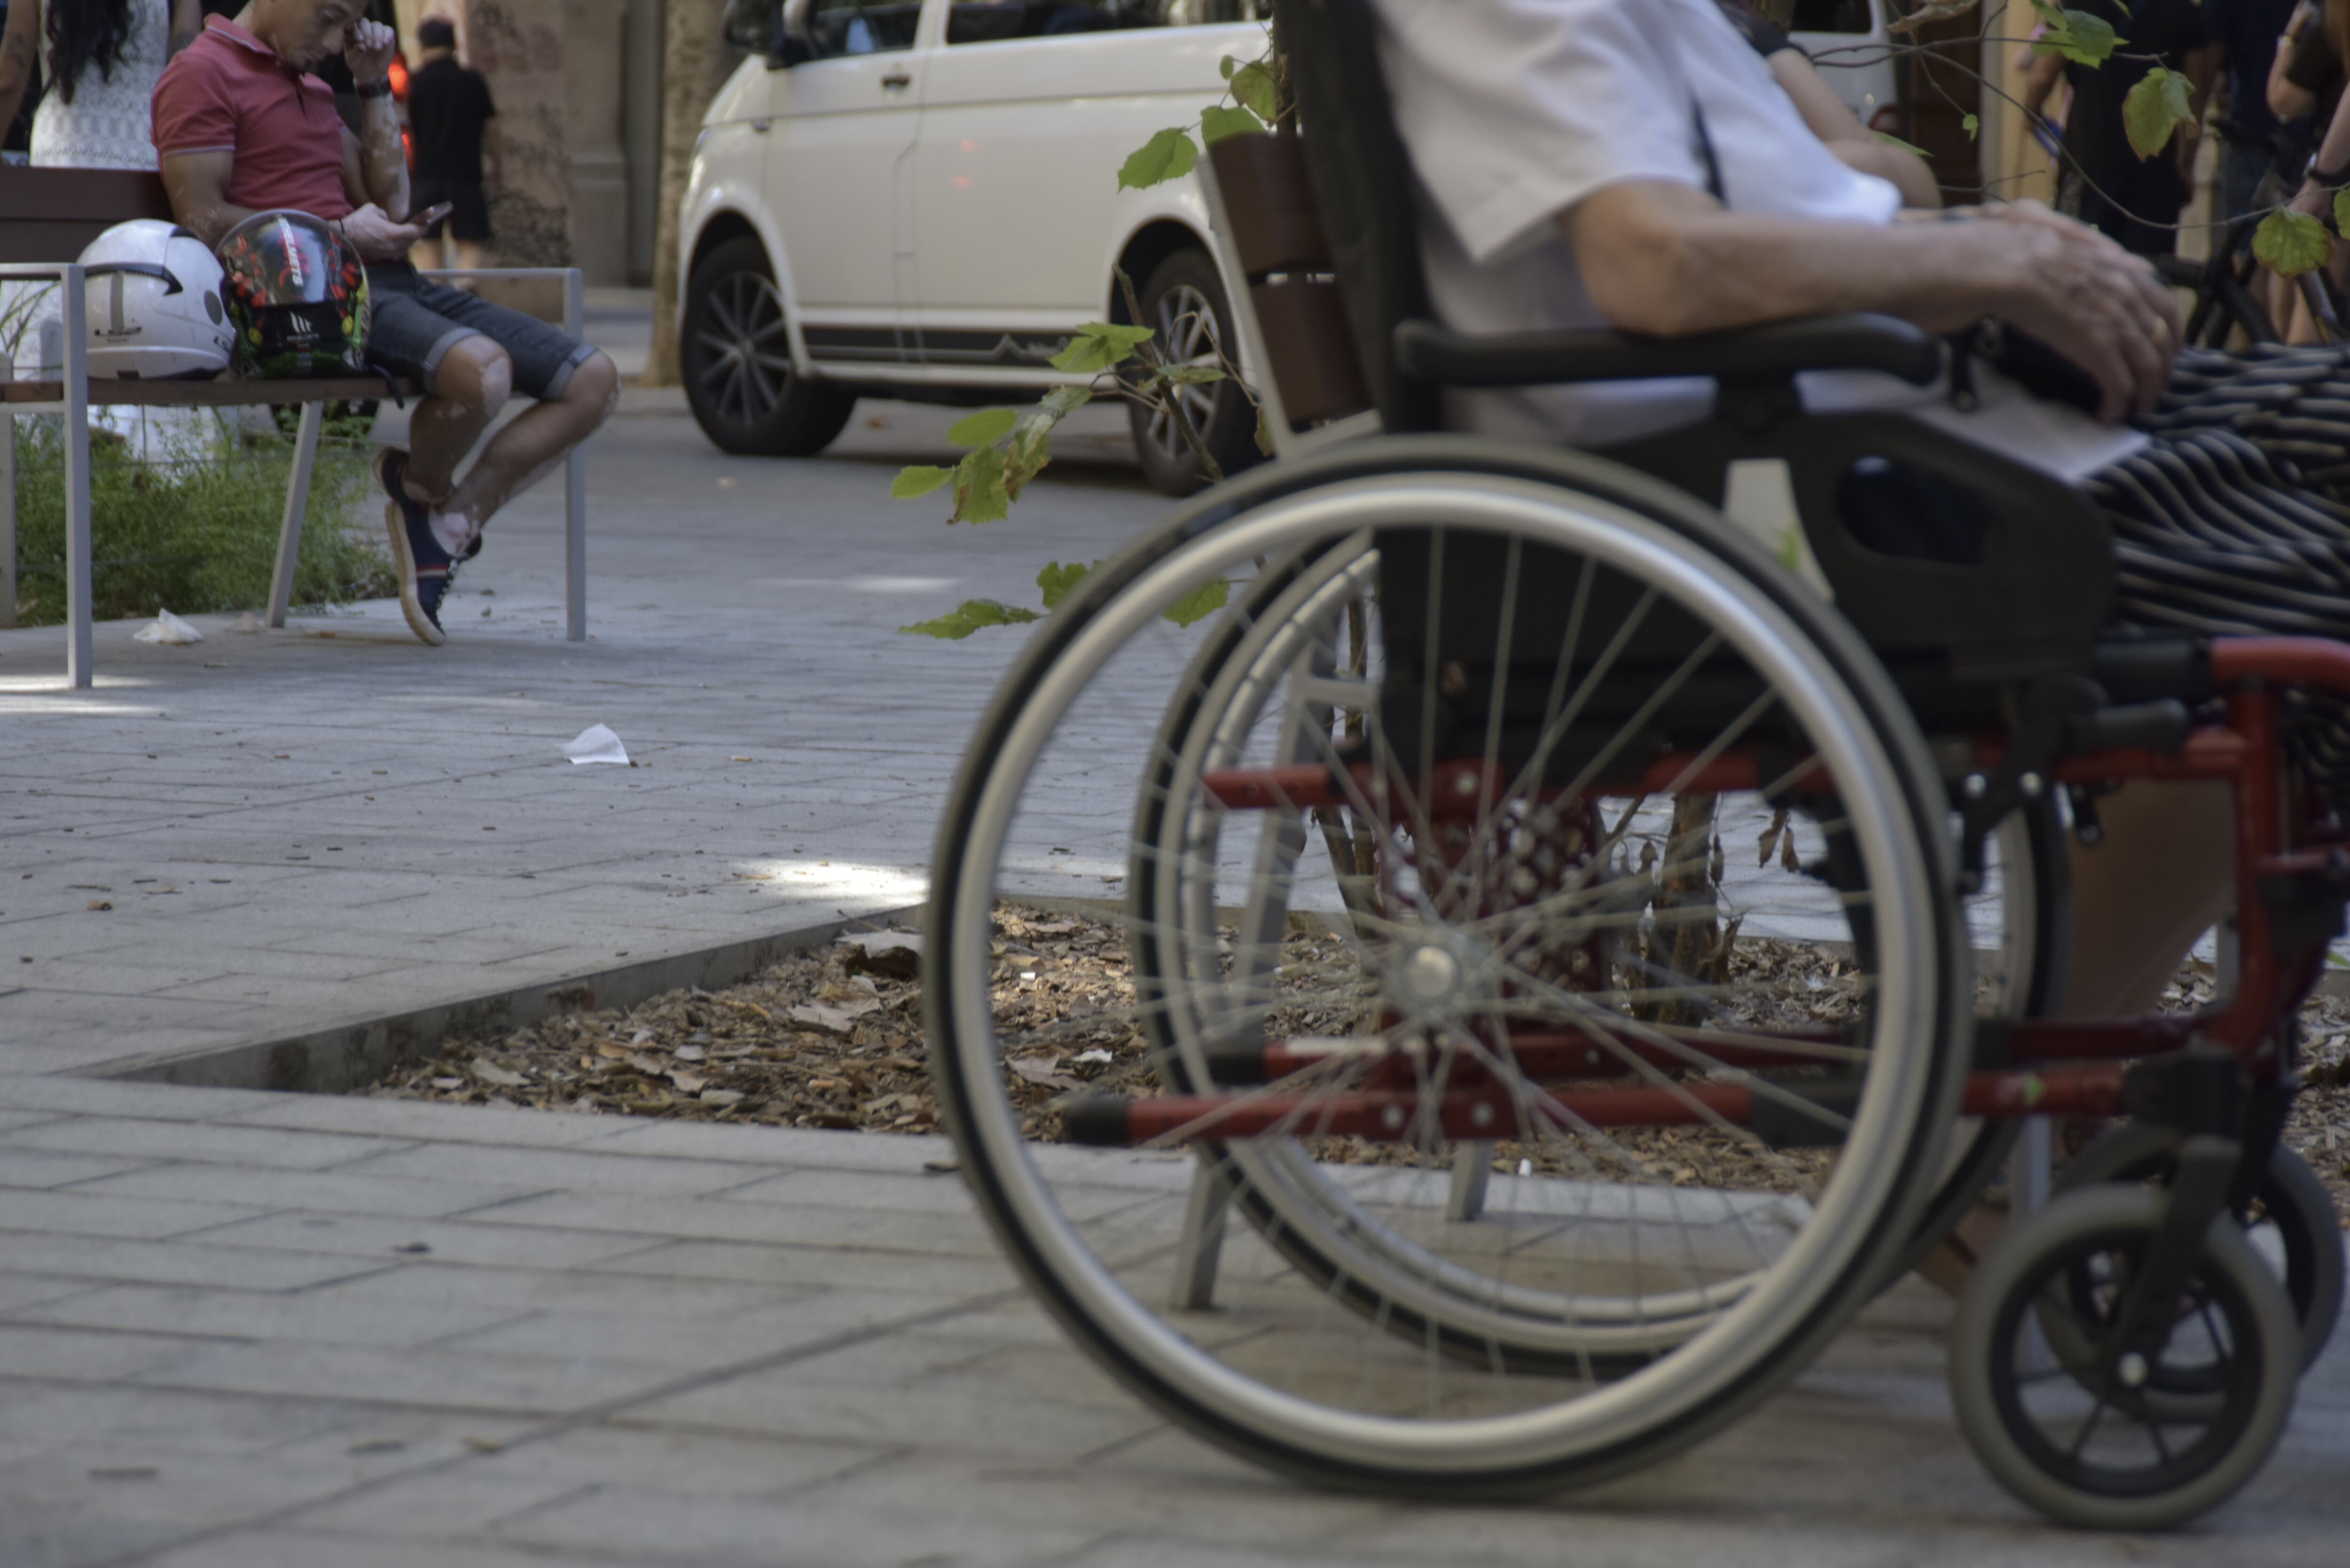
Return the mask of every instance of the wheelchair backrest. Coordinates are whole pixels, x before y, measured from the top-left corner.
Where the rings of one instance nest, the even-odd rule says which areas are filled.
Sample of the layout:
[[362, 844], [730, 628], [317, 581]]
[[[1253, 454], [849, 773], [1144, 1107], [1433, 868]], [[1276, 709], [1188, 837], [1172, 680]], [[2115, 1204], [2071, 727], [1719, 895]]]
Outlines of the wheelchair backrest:
[[[1883, 412], [1815, 417], [1803, 411], [1791, 371], [1740, 362], [1735, 335], [1725, 335], [1720, 398], [1711, 421], [1601, 451], [1714, 505], [1722, 506], [1731, 463], [1783, 461], [1799, 518], [1842, 611], [1892, 664], [1932, 668], [1942, 683], [2012, 682], [2086, 663], [2109, 609], [2114, 575], [2109, 528], [2075, 487], [1921, 424]], [[1437, 372], [1409, 373], [1398, 342], [1430, 316], [1409, 161], [1389, 107], [1369, 0], [1274, 0], [1274, 11], [1302, 131], [1223, 138], [1209, 150], [1228, 265], [1242, 272], [1257, 344], [1293, 434], [1370, 409], [1388, 433], [1440, 429]], [[1661, 342], [1596, 332], [1575, 335], [1623, 358], [1624, 369], [1581, 369], [1567, 379], [1650, 377]], [[1392, 550], [1399, 564], [1422, 552]]]

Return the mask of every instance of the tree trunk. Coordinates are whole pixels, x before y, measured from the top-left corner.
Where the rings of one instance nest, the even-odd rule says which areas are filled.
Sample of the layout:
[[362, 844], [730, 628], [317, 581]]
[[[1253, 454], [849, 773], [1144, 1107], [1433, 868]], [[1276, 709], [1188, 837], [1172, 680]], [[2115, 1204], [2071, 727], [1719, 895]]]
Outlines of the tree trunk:
[[705, 111], [732, 70], [733, 55], [723, 44], [722, 30], [725, 9], [723, 0], [669, 0], [666, 7], [654, 280], [653, 337], [643, 382], [652, 385], [676, 385], [679, 379], [675, 325], [683, 282], [678, 257], [680, 208], [687, 187], [692, 151]]

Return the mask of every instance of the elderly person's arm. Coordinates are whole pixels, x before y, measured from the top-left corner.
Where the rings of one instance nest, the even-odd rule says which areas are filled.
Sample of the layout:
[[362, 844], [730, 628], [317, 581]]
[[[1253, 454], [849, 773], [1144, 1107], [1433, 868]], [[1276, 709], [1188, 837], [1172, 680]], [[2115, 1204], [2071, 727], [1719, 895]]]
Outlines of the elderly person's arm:
[[1905, 148], [1888, 143], [1864, 125], [1836, 94], [1804, 51], [1791, 47], [1767, 56], [1766, 64], [1811, 130], [1847, 168], [1887, 179], [1901, 192], [1906, 207], [1930, 209], [1941, 206], [1939, 186], [1923, 160]]
[[2056, 349], [2095, 378], [2104, 394], [2100, 416], [2108, 421], [2152, 410], [2166, 384], [2181, 326], [2175, 302], [2147, 265], [2095, 232], [2033, 207], [1995, 209], [1978, 215], [1875, 226], [1731, 213], [1704, 192], [1664, 182], [1631, 181], [1601, 188], [1560, 215], [1586, 287], [1600, 311], [1621, 330], [1662, 336], [1715, 331], [1818, 314], [1872, 310], [1902, 317], [1935, 332], [1958, 329], [1996, 315]]
[[37, 64], [40, 6], [37, 0], [18, 0], [9, 7], [4, 32], [0, 30], [0, 133], [5, 133], [16, 119], [24, 94], [34, 79]]
[[200, 0], [172, 0], [169, 37], [169, 54], [175, 55], [195, 38], [203, 26], [203, 13]]

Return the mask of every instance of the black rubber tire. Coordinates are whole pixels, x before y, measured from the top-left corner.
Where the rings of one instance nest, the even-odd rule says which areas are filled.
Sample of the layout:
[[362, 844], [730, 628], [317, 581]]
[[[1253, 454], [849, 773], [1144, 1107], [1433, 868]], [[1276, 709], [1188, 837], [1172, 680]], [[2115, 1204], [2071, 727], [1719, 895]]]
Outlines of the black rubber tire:
[[[2301, 1327], [2303, 1369], [2314, 1366], [2328, 1342], [2342, 1311], [2345, 1284], [2345, 1261], [2338, 1215], [2322, 1179], [2301, 1156], [2282, 1145], [2274, 1150], [2256, 1199], [2276, 1225], [2285, 1253], [2284, 1286]], [[2109, 1132], [2062, 1166], [2055, 1183], [2058, 1195], [2102, 1182], [2168, 1183], [2173, 1172], [2181, 1135], [2170, 1128], [2132, 1122]]]
[[2164, 1485], [2055, 1474], [2050, 1465], [2065, 1463], [2022, 1409], [2012, 1350], [2022, 1319], [2044, 1298], [2052, 1268], [2095, 1251], [2142, 1247], [2162, 1222], [2168, 1199], [2156, 1189], [2109, 1183], [2068, 1193], [2005, 1233], [1975, 1270], [1953, 1325], [1950, 1373], [1954, 1407], [1962, 1432], [1987, 1469], [2015, 1496], [2060, 1522], [2083, 1528], [2136, 1531], [2167, 1528], [2195, 1517], [2221, 1502], [2250, 1479], [2272, 1450], [2289, 1418], [2299, 1369], [2298, 1328], [2282, 1285], [2230, 1215], [2216, 1217], [2209, 1230], [2198, 1274], [2228, 1323], [2241, 1366], [2213, 1451], [2198, 1443]]
[[[1204, 301], [1211, 319], [1208, 331], [1226, 359], [1238, 362], [1237, 337], [1220, 272], [1205, 251], [1189, 247], [1166, 257], [1145, 279], [1138, 291], [1144, 322], [1156, 324], [1170, 299], [1188, 292], [1194, 302]], [[1260, 460], [1254, 407], [1238, 386], [1228, 379], [1201, 389], [1209, 410], [1197, 433], [1229, 478]], [[1212, 481], [1211, 475], [1170, 427], [1161, 425], [1162, 435], [1153, 434], [1154, 410], [1141, 403], [1128, 403], [1129, 424], [1139, 459], [1149, 483], [1165, 495], [1190, 496]]]
[[[1877, 1292], [1887, 1259], [1908, 1242], [1944, 1168], [1942, 1131], [1955, 1116], [1967, 1072], [1971, 967], [1956, 903], [1944, 788], [1909, 711], [1879, 662], [1847, 623], [1747, 538], [1680, 491], [1600, 457], [1447, 435], [1370, 439], [1274, 466], [1197, 498], [1087, 577], [1020, 652], [973, 733], [935, 842], [925, 942], [924, 1012], [932, 1082], [967, 1184], [1009, 1259], [1078, 1345], [1129, 1389], [1192, 1433], [1254, 1461], [1319, 1486], [1452, 1501], [1536, 1495], [1623, 1475], [1711, 1436], [1789, 1383]], [[1740, 569], [1827, 655], [1880, 739], [1899, 784], [1900, 809], [1913, 826], [1940, 907], [1952, 911], [1934, 940], [1938, 1016], [1931, 1043], [1930, 1103], [1918, 1106], [1917, 1133], [1898, 1186], [1866, 1239], [1796, 1326], [1754, 1354], [1718, 1391], [1607, 1449], [1574, 1459], [1432, 1475], [1303, 1449], [1229, 1418], [1180, 1382], [1163, 1377], [1089, 1315], [1026, 1227], [972, 1127], [972, 1109], [1001, 1088], [970, 1076], [951, 1002], [960, 983], [956, 933], [964, 900], [993, 898], [993, 867], [973, 865], [968, 850], [999, 753], [1055, 662], [1111, 599], [1198, 537], [1256, 506], [1323, 485], [1383, 475], [1440, 476], [1447, 472], [1508, 476], [1600, 496], [1685, 533]]]
[[[835, 385], [806, 377], [790, 366], [782, 303], [764, 249], [757, 238], [745, 235], [723, 243], [696, 266], [689, 281], [679, 347], [680, 372], [694, 418], [705, 435], [723, 451], [737, 455], [809, 456], [819, 452], [839, 434], [852, 413], [856, 397]], [[759, 364], [748, 364], [743, 358], [754, 341], [765, 346]]]

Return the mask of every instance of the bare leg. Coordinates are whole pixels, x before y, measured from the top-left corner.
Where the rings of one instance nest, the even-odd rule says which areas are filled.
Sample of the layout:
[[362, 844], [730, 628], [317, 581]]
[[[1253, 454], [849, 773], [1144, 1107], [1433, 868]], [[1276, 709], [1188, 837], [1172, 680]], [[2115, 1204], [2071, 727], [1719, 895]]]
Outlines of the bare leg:
[[445, 510], [453, 485], [453, 469], [504, 407], [511, 389], [511, 363], [504, 350], [486, 337], [476, 335], [460, 340], [447, 350], [436, 369], [433, 394], [420, 400], [411, 415], [410, 456], [404, 481], [411, 498]]
[[609, 416], [617, 404], [619, 378], [610, 360], [598, 351], [577, 366], [559, 397], [536, 404], [500, 431], [453, 491], [438, 505], [450, 519], [463, 519], [470, 531], [475, 531], [512, 497], [548, 473], [570, 450], [595, 431]]
[[2098, 801], [2105, 841], [2094, 848], [2075, 847], [2073, 857], [2074, 914], [2070, 976], [2063, 1015], [2094, 1020], [2152, 1009], [2192, 943], [2226, 913], [2232, 900], [2235, 825], [2231, 793], [2221, 784], [2151, 784], [2139, 782]]
[[462, 269], [477, 270], [484, 268], [489, 265], [486, 245], [484, 242], [458, 239], [454, 242], [457, 257], [457, 266]]
[[[2073, 847], [2074, 910], [2070, 973], [2060, 1016], [2076, 1021], [2116, 1017], [2152, 1010], [2193, 943], [2225, 914], [2232, 903], [2235, 825], [2231, 792], [2222, 784], [2153, 784], [2137, 782], [2099, 800], [2103, 841], [2095, 847]], [[1981, 1205], [1960, 1220], [1953, 1238], [1919, 1263], [1918, 1273], [1950, 1294], [1962, 1291], [1975, 1258], [1994, 1241], [2008, 1219], [2004, 1211]]]

